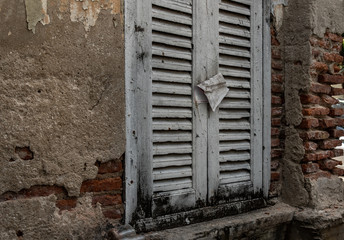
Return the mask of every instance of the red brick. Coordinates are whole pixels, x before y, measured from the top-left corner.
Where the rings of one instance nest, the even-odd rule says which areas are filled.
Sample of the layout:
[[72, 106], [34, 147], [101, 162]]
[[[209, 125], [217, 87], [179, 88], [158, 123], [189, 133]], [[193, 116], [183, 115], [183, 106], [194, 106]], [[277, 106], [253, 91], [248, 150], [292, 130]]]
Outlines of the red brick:
[[273, 26], [271, 24], [270, 31], [271, 36], [276, 36], [276, 32]]
[[277, 83], [271, 85], [271, 92], [274, 93], [282, 93], [283, 91], [282, 85], [280, 84], [275, 84]]
[[305, 154], [303, 161], [304, 162], [309, 162], [316, 161], [317, 159], [317, 155], [314, 153], [307, 153], [309, 154]]
[[271, 126], [275, 127], [279, 127], [281, 124], [281, 118], [272, 118], [271, 122]]
[[328, 151], [316, 151], [313, 153], [309, 153], [305, 154], [303, 159], [302, 162], [307, 162], [318, 161], [326, 159], [331, 158], [333, 154], [332, 155], [332, 151], [326, 150]]
[[281, 59], [281, 50], [279, 49], [274, 49], [274, 47], [271, 51], [271, 55], [272, 59], [279, 60]]
[[319, 123], [318, 119], [314, 118], [304, 118], [299, 126], [300, 128], [307, 129], [314, 128], [319, 126]]
[[324, 60], [330, 62], [334, 62], [334, 54], [325, 52], [326, 53], [323, 53]]
[[276, 138], [275, 139], [271, 139], [271, 147], [276, 147], [280, 146], [280, 139]]
[[53, 194], [58, 195], [64, 194], [65, 192], [64, 188], [56, 186], [34, 186], [28, 189], [24, 190], [23, 189], [23, 194], [25, 197], [29, 197], [48, 196]]
[[271, 136], [278, 136], [280, 134], [280, 130], [277, 128], [271, 128]]
[[334, 108], [330, 109], [330, 115], [333, 116], [339, 116], [344, 115], [344, 109], [342, 108]]
[[342, 156], [344, 155], [343, 149], [334, 149], [333, 151], [332, 149], [333, 155], [333, 157], [337, 157]]
[[271, 103], [274, 104], [278, 105], [282, 104], [282, 98], [277, 96], [272, 96], [271, 99]]
[[323, 107], [318, 106], [320, 107], [318, 107], [304, 108], [302, 112], [303, 112], [303, 115], [308, 116], [324, 116], [329, 114], [330, 112], [331, 111], [327, 108]]
[[336, 120], [332, 118], [328, 117], [327, 118], [321, 119], [319, 119], [319, 126], [322, 128], [331, 128], [336, 126]]
[[333, 64], [333, 69], [334, 73], [339, 73], [342, 68], [337, 65], [336, 63], [334, 66]]
[[342, 47], [342, 46], [338, 44], [339, 45], [334, 44], [332, 47], [332, 50], [336, 52], [337, 52], [341, 51]]
[[83, 183], [81, 187], [81, 192], [98, 192], [107, 191], [120, 190], [122, 186], [122, 181], [120, 177], [116, 177], [118, 178], [111, 178], [100, 180], [88, 180], [84, 182]]
[[122, 213], [120, 209], [113, 209], [109, 210], [105, 210], [104, 209], [103, 214], [106, 218], [113, 219], [120, 219], [122, 217]]
[[331, 178], [331, 173], [327, 171], [322, 171], [320, 170], [314, 173], [304, 175], [305, 178], [316, 180], [320, 178]]
[[278, 172], [271, 172], [271, 181], [278, 181], [280, 178], [280, 173]]
[[281, 149], [272, 149], [271, 152], [271, 158], [277, 158], [282, 157], [283, 154], [283, 150]]
[[323, 160], [329, 158], [333, 157], [332, 156], [332, 151], [328, 151], [328, 150], [326, 151], [317, 151], [315, 152], [317, 160], [318, 161]]
[[98, 174], [100, 174], [113, 173], [118, 172], [123, 170], [122, 166], [122, 162], [119, 160], [115, 161], [112, 161], [104, 163], [99, 164], [98, 169]]
[[310, 162], [309, 163], [303, 164], [301, 164], [302, 170], [303, 172], [307, 174], [317, 172], [319, 169], [319, 164]]
[[334, 151], [333, 150], [335, 149], [330, 149], [332, 150], [327, 150], [328, 154], [329, 154], [329, 158], [334, 158], [335, 156], [334, 155]]
[[77, 203], [77, 199], [75, 198], [71, 199], [67, 199], [57, 200], [56, 203], [56, 207], [57, 207], [61, 210], [70, 210], [76, 207]]
[[279, 161], [278, 160], [275, 160], [271, 161], [271, 162], [270, 166], [271, 164], [271, 169], [272, 171], [276, 171], [279, 167]]
[[317, 95], [307, 94], [302, 94], [301, 96], [300, 94], [300, 99], [302, 104], [319, 104], [321, 101], [320, 97], [316, 96]]
[[311, 85], [310, 90], [315, 93], [320, 93], [329, 94], [331, 91], [331, 87], [328, 85], [327, 85], [316, 83], [312, 82], [314, 83], [311, 83]]
[[341, 55], [334, 53], [324, 53], [324, 55], [323, 55], [325, 60], [329, 62], [333, 62], [342, 63], [343, 61], [343, 57]]
[[271, 115], [274, 116], [280, 116], [282, 113], [282, 107], [273, 107], [271, 110]]
[[305, 142], [304, 145], [305, 150], [308, 151], [313, 151], [317, 150], [318, 146], [315, 142]]
[[272, 36], [271, 41], [271, 45], [274, 46], [279, 46], [280, 44], [276, 37]]
[[339, 101], [336, 99], [330, 96], [326, 95], [322, 95], [321, 97], [323, 101], [327, 104], [332, 105], [337, 104]]
[[331, 75], [325, 74], [323, 75], [319, 75], [318, 81], [321, 83], [338, 84], [344, 83], [344, 76], [338, 75]]
[[342, 63], [344, 59], [343, 56], [339, 55], [340, 54], [335, 54], [334, 61], [337, 63], [341, 64]]
[[34, 153], [31, 151], [30, 147], [15, 147], [15, 153], [18, 154], [19, 157], [23, 160], [32, 160], [34, 157]]
[[327, 72], [329, 69], [327, 65], [327, 64], [320, 62], [314, 62], [312, 66], [314, 70], [315, 69], [318, 72], [323, 73]]
[[331, 88], [331, 95], [335, 96], [338, 95], [344, 95], [344, 89], [342, 88]]
[[318, 46], [325, 49], [330, 49], [330, 45], [329, 42], [322, 40], [318, 40], [317, 42], [317, 46]]
[[338, 126], [344, 126], [344, 118], [335, 118], [336, 124]]
[[341, 146], [342, 143], [343, 142], [337, 139], [327, 139], [329, 140], [325, 140], [320, 144], [320, 148], [325, 149], [333, 149], [338, 146]]
[[330, 47], [330, 46], [329, 42], [323, 40], [312, 38], [310, 40], [311, 45], [316, 47], [320, 47], [325, 49], [329, 49]]
[[319, 50], [313, 49], [312, 52], [312, 56], [313, 54], [314, 58], [316, 58], [320, 56], [322, 52]]
[[274, 82], [283, 83], [283, 75], [279, 74], [272, 74], [272, 76], [270, 77], [272, 77], [271, 81]]
[[332, 41], [339, 42], [341, 43], [343, 39], [344, 38], [336, 34], [332, 33], [328, 33], [327, 36], [328, 34], [328, 38], [332, 40]]
[[314, 130], [316, 131], [309, 131], [300, 133], [300, 137], [305, 140], [321, 140], [329, 138], [329, 133], [325, 131], [318, 131]]
[[339, 176], [343, 176], [344, 174], [344, 169], [336, 167], [332, 170], [332, 173]]
[[342, 165], [342, 162], [341, 161], [337, 161], [332, 159], [327, 159], [323, 161], [319, 161], [319, 163], [320, 169], [325, 170], [331, 170], [335, 168], [336, 166], [341, 165]]
[[331, 129], [329, 132], [330, 132], [331, 137], [338, 138], [344, 136], [344, 130]]
[[112, 206], [122, 204], [122, 198], [120, 194], [116, 194], [118, 195], [108, 195], [94, 196], [92, 200], [92, 204], [95, 205], [98, 203], [99, 203], [103, 206]]

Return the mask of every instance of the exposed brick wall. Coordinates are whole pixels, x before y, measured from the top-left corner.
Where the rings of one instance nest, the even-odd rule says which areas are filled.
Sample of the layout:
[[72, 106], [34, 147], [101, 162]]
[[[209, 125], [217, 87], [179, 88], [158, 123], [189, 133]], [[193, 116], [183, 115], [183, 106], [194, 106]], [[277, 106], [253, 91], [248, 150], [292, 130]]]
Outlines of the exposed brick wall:
[[281, 45], [278, 39], [278, 34], [272, 25], [271, 30], [271, 39], [272, 47], [271, 51], [272, 63], [272, 81], [271, 85], [272, 97], [271, 115], [272, 119], [271, 126], [271, 176], [270, 197], [274, 197], [279, 195], [280, 190], [281, 186], [280, 182], [281, 178], [281, 173], [280, 168], [281, 158], [283, 157], [284, 131], [282, 124], [284, 116], [284, 99], [283, 64]]
[[344, 119], [337, 118], [344, 113], [342, 109], [334, 109], [331, 107], [339, 101], [332, 96], [343, 94], [343, 89], [335, 89], [331, 85], [344, 83], [344, 77], [339, 73], [343, 58], [340, 54], [342, 43], [342, 37], [336, 34], [330, 33], [326, 33], [322, 39], [315, 36], [311, 37], [310, 42], [312, 49], [312, 66], [310, 70], [310, 75], [311, 81], [309, 91], [301, 92], [300, 97], [303, 109], [303, 122], [298, 126], [300, 135], [303, 140], [306, 153], [302, 162], [302, 169], [306, 178], [328, 177], [332, 174], [343, 175], [344, 173], [341, 169], [336, 168], [341, 162], [330, 159], [337, 156], [343, 155], [342, 151], [334, 148], [341, 145], [341, 141], [337, 140], [340, 136], [344, 136], [344, 131], [336, 130], [336, 126], [344, 126]]
[[28, 189], [24, 189], [17, 193], [13, 192], [8, 192], [0, 196], [0, 202], [9, 201], [19, 199], [24, 199], [48, 196], [54, 194], [56, 197], [56, 206], [62, 211], [66, 210], [71, 211], [76, 207], [79, 198], [86, 194], [90, 194], [92, 197], [92, 205], [95, 206], [100, 203], [103, 213], [106, 218], [120, 220], [122, 217], [124, 212], [124, 208], [122, 200], [123, 188], [122, 183], [124, 155], [120, 159], [114, 160], [104, 163], [97, 162], [96, 165], [98, 168], [98, 173], [95, 179], [84, 181], [80, 190], [80, 197], [69, 197], [65, 188], [57, 186], [34, 186]]

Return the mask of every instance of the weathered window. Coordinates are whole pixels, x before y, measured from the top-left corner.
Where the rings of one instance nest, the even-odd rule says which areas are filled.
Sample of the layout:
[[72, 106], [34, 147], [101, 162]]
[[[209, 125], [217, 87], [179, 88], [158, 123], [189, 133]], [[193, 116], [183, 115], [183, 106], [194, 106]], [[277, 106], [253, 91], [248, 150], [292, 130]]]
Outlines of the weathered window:
[[[264, 20], [264, 1], [242, 0], [139, 0], [127, 2], [126, 22], [127, 88], [127, 112], [128, 140], [126, 167], [126, 198], [127, 221], [131, 220], [134, 213], [137, 218], [153, 218], [204, 206], [224, 204], [234, 201], [263, 197], [263, 192], [267, 193], [269, 177], [269, 110], [269, 41], [265, 39], [269, 24]], [[197, 85], [221, 72], [225, 78], [229, 92], [214, 113]]]

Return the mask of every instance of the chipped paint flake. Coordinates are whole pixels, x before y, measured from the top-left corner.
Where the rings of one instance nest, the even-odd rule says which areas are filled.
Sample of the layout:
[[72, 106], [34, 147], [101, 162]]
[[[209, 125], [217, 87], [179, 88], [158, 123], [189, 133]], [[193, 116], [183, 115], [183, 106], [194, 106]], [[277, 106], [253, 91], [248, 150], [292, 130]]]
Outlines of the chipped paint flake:
[[35, 29], [38, 22], [40, 22], [44, 25], [49, 24], [50, 22], [50, 18], [48, 14], [47, 13], [47, 0], [25, 0], [26, 12], [27, 17], [28, 29], [35, 33]]
[[47, 0], [41, 0], [42, 2], [42, 9], [44, 16], [44, 17], [40, 22], [44, 25], [49, 24], [50, 22], [50, 18], [48, 14], [47, 13]]
[[120, 14], [121, 12], [121, 1], [119, 0], [71, 0], [70, 5], [70, 9], [71, 15], [70, 17], [72, 22], [82, 22], [84, 25], [86, 31], [89, 31], [91, 27], [95, 26], [97, 20], [100, 12], [102, 10], [111, 10], [111, 14]]

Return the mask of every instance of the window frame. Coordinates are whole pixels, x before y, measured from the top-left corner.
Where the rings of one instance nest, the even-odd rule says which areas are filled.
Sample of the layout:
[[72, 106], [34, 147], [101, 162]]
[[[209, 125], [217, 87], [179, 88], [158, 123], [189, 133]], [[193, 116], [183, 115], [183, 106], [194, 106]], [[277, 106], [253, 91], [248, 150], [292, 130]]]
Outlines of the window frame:
[[[130, 0], [125, 0], [125, 63], [126, 107], [126, 146], [124, 191], [125, 193], [125, 223], [130, 223], [140, 216], [135, 216], [139, 200], [142, 206], [142, 200], [138, 199], [138, 185], [147, 181], [147, 179], [142, 179], [143, 175], [139, 176], [139, 169], [146, 171], [152, 166], [148, 163], [141, 166], [139, 159], [144, 159], [146, 155], [145, 151], [140, 150], [149, 148], [150, 143], [149, 138], [145, 141], [137, 141], [137, 136], [142, 133], [141, 128], [149, 131], [150, 120], [147, 116], [151, 110], [151, 106], [140, 100], [148, 97], [144, 95], [149, 91], [150, 83], [143, 84], [135, 80], [138, 76], [138, 72], [142, 72], [147, 75], [151, 74], [150, 66], [145, 60], [145, 56], [151, 54], [151, 49], [146, 47], [151, 39], [147, 38], [147, 34], [143, 34], [144, 31], [151, 31], [144, 20], [150, 18], [150, 4], [145, 3], [141, 0], [134, 1]], [[263, 21], [263, 61], [262, 65], [263, 89], [263, 128], [262, 137], [263, 141], [262, 160], [262, 186], [263, 196], [267, 198], [269, 189], [270, 175], [271, 119], [271, 52], [270, 29], [270, 0], [261, 0], [263, 7], [263, 11], [262, 15]], [[143, 203], [145, 207], [151, 208], [150, 203]], [[137, 123], [137, 119], [147, 119], [143, 122]]]

